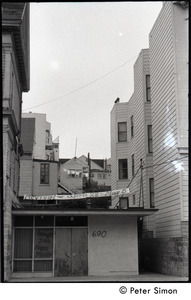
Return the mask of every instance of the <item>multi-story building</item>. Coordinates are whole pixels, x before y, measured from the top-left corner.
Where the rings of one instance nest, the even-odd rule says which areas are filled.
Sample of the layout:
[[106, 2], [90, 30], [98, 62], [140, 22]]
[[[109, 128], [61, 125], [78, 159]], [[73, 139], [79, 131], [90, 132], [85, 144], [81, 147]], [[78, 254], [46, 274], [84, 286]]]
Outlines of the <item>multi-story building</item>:
[[[35, 129], [34, 133], [33, 154], [33, 158], [36, 159], [40, 159], [58, 161], [59, 159], [59, 137], [55, 138], [57, 139], [52, 140], [51, 128], [51, 124], [50, 123], [46, 121], [46, 114], [35, 113], [29, 112], [31, 113], [23, 113], [22, 116], [23, 128], [25, 128], [25, 123], [27, 127], [28, 122], [29, 123], [28, 119], [33, 119], [34, 121], [34, 125]], [[27, 130], [26, 133], [27, 135]]]
[[58, 193], [58, 163], [59, 143], [57, 137], [56, 142], [52, 142], [52, 136], [50, 132], [51, 128], [51, 124], [46, 121], [46, 114], [34, 114], [30, 113], [28, 114], [23, 114], [22, 120], [21, 133], [21, 140], [23, 147], [23, 155], [21, 159], [20, 174], [20, 182], [19, 197], [23, 197], [25, 195], [50, 195]]
[[[150, 63], [151, 89], [151, 97], [153, 140], [153, 163], [155, 194], [155, 205], [159, 210], [155, 217], [155, 237], [158, 239], [149, 241], [151, 253], [149, 253], [150, 264], [163, 273], [184, 274], [188, 273], [188, 100], [188, 1], [164, 2], [161, 11], [149, 35]], [[154, 265], [152, 258], [156, 255], [158, 258]]]
[[154, 215], [143, 218], [142, 229], [142, 259], [143, 267], [151, 270], [169, 274], [186, 275], [188, 271], [188, 113], [188, 58], [187, 54], [188, 48], [188, 8], [176, 2], [164, 2], [162, 9], [151, 31], [149, 38], [149, 49], [142, 50], [134, 66], [134, 92], [128, 103], [116, 103], [111, 113], [111, 148], [112, 170], [112, 189], [130, 186], [130, 194], [128, 198], [121, 200], [117, 197], [113, 199], [112, 207], [144, 206], [145, 208], [154, 207], [159, 210]]
[[30, 62], [29, 39], [29, 3], [22, 2], [2, 2], [2, 58], [3, 92], [3, 100], [2, 104], [3, 110], [3, 175], [3, 198], [4, 220], [4, 280], [9, 280], [12, 269], [12, 206], [15, 206], [19, 204], [18, 198], [19, 188], [19, 177], [20, 157], [22, 153], [21, 136], [21, 118], [22, 96], [22, 92], [28, 92], [30, 87], [30, 74], [29, 70]]

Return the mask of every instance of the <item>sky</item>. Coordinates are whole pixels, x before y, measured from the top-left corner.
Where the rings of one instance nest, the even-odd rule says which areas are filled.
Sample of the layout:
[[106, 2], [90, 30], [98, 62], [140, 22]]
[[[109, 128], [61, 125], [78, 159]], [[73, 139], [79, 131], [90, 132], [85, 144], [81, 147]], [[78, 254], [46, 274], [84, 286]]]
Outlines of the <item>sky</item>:
[[121, 1], [123, 2], [64, 2], [30, 3], [30, 91], [23, 94], [23, 104], [22, 109], [24, 113], [29, 112], [46, 114], [47, 121], [51, 123], [51, 132], [54, 140], [59, 135], [59, 144], [60, 158], [71, 158], [75, 156], [88, 155], [90, 152], [90, 157], [99, 159], [110, 158], [111, 154], [110, 145], [110, 113], [114, 105], [114, 101], [119, 97], [121, 102], [127, 102], [133, 93], [133, 66], [141, 50], [149, 47], [149, 34], [162, 7], [162, 1], [140, 2]]

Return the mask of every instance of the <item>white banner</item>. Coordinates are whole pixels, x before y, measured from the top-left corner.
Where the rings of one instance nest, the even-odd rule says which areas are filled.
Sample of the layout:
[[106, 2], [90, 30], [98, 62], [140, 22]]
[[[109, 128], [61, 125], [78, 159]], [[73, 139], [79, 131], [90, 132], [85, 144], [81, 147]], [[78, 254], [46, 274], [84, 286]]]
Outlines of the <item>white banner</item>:
[[115, 196], [121, 196], [125, 194], [129, 194], [130, 193], [129, 188], [124, 188], [124, 189], [109, 191], [102, 192], [86, 193], [79, 194], [63, 195], [52, 195], [32, 196], [24, 195], [24, 200], [74, 200], [90, 198], [108, 197]]

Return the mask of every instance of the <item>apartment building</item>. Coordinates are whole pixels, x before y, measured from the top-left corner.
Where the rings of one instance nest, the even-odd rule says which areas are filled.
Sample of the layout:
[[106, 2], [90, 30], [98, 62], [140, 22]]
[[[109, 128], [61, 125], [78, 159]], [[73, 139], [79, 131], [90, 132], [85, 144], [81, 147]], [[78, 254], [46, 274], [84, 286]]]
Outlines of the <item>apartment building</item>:
[[9, 280], [11, 275], [12, 267], [12, 207], [19, 204], [18, 196], [19, 190], [19, 179], [20, 157], [23, 151], [21, 143], [21, 118], [22, 96], [22, 92], [28, 92], [30, 88], [30, 76], [29, 25], [29, 3], [22, 2], [3, 2], [2, 5], [2, 84], [3, 90], [2, 112], [3, 150], [3, 202], [4, 224], [4, 280]]
[[188, 274], [188, 52], [188, 7], [176, 2], [164, 2], [160, 13], [149, 35], [149, 49], [142, 50], [134, 66], [134, 93], [127, 103], [116, 102], [111, 113], [111, 143], [112, 175], [112, 189], [117, 187], [124, 188], [128, 186], [131, 193], [127, 199], [117, 197], [113, 198], [112, 206], [128, 208], [135, 205], [147, 208], [155, 207], [159, 210], [152, 216], [144, 217], [140, 224], [142, 229], [141, 254], [141, 263], [143, 268], [163, 273], [184, 276]]
[[[152, 122], [153, 136], [153, 163], [155, 194], [155, 206], [159, 209], [155, 219], [155, 231], [157, 240], [153, 241], [149, 241], [152, 254], [150, 252], [150, 263], [153, 264], [152, 258], [155, 253], [158, 258], [155, 264], [155, 269], [165, 273], [184, 275], [188, 273], [188, 100], [188, 1], [174, 1], [172, 2], [164, 2], [162, 9], [149, 35], [150, 63], [151, 89]], [[164, 165], [164, 161], [169, 163]]]

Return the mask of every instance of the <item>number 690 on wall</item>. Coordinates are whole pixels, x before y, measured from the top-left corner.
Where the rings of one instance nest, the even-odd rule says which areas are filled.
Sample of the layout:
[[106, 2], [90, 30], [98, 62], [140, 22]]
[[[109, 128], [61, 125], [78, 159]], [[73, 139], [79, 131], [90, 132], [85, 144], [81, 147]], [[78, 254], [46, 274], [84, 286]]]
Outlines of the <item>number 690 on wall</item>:
[[95, 237], [100, 237], [104, 238], [106, 236], [107, 232], [108, 231], [93, 231], [92, 236]]

